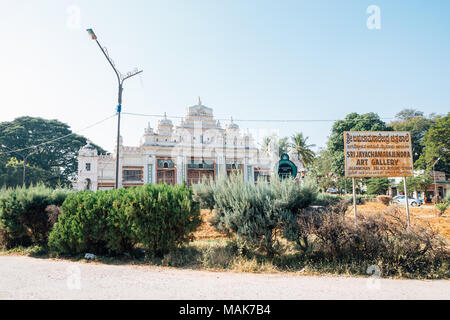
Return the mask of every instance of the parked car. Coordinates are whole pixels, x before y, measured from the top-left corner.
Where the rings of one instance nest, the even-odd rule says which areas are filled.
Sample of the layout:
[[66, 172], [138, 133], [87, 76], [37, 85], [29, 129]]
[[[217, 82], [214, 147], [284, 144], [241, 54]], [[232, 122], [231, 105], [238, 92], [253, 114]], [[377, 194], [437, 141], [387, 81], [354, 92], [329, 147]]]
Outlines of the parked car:
[[328, 188], [327, 191], [327, 193], [336, 194], [340, 193], [339, 192], [337, 189], [333, 188]]
[[[423, 203], [423, 201], [419, 199], [416, 199], [412, 197], [408, 196], [408, 204], [414, 207], [417, 206], [421, 206]], [[396, 196], [392, 199], [392, 203], [397, 204], [405, 204], [405, 196], [403, 195], [398, 195], [400, 196]]]

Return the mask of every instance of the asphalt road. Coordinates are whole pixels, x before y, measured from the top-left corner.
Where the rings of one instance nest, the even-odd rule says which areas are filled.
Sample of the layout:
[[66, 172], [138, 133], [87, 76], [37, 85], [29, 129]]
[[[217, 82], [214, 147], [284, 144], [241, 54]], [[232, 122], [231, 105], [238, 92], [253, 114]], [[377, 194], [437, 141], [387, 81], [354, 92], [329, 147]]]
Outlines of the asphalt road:
[[199, 271], [145, 266], [119, 265], [108, 265], [91, 262], [87, 263], [25, 257], [21, 256], [0, 256], [0, 299], [196, 299], [344, 299], [450, 299], [450, 281], [446, 280], [423, 281], [417, 280], [399, 280], [364, 278], [334, 277], [318, 277], [284, 274], [259, 274]]

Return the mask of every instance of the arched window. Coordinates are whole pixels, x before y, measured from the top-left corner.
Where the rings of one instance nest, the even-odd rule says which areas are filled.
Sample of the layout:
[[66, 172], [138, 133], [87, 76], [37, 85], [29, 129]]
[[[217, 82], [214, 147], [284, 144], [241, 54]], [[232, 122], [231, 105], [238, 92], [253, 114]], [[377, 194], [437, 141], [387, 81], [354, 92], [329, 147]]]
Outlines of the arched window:
[[91, 190], [91, 180], [88, 178], [86, 178], [85, 181], [85, 190]]

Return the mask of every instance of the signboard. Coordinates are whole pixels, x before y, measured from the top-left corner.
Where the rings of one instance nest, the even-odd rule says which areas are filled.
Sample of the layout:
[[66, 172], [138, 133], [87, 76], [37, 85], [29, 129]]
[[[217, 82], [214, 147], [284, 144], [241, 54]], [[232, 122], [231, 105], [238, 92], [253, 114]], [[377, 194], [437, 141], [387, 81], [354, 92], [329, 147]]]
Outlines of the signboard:
[[413, 176], [413, 165], [411, 143], [411, 137], [409, 132], [390, 132], [386, 131], [380, 132], [371, 132], [349, 131], [344, 133], [345, 169], [345, 177], [400, 177]]
[[278, 164], [278, 174], [281, 179], [289, 177], [295, 178], [297, 174], [297, 168], [295, 164], [291, 161], [289, 160], [289, 156], [286, 154], [281, 154], [281, 159]]

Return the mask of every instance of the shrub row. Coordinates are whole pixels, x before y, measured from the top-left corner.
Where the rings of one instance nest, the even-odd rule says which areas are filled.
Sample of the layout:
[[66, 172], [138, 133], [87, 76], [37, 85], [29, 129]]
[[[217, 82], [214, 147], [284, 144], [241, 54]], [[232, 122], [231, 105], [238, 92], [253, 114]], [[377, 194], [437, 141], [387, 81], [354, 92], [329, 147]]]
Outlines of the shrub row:
[[99, 254], [118, 254], [129, 252], [136, 244], [140, 243], [155, 256], [160, 256], [191, 239], [192, 233], [201, 223], [199, 205], [192, 198], [192, 190], [185, 186], [170, 186], [163, 184], [157, 184], [125, 189], [92, 192], [86, 191], [75, 193], [68, 196], [62, 207], [62, 213], [49, 236], [49, 245], [51, 249], [61, 253], [68, 253], [72, 254], [88, 252]]
[[2, 189], [0, 196], [0, 247], [10, 248], [18, 246], [28, 246], [32, 244], [46, 244], [48, 239], [48, 235], [59, 211], [58, 208], [64, 201], [68, 194], [66, 190], [54, 190], [47, 188], [42, 185], [37, 186]]

